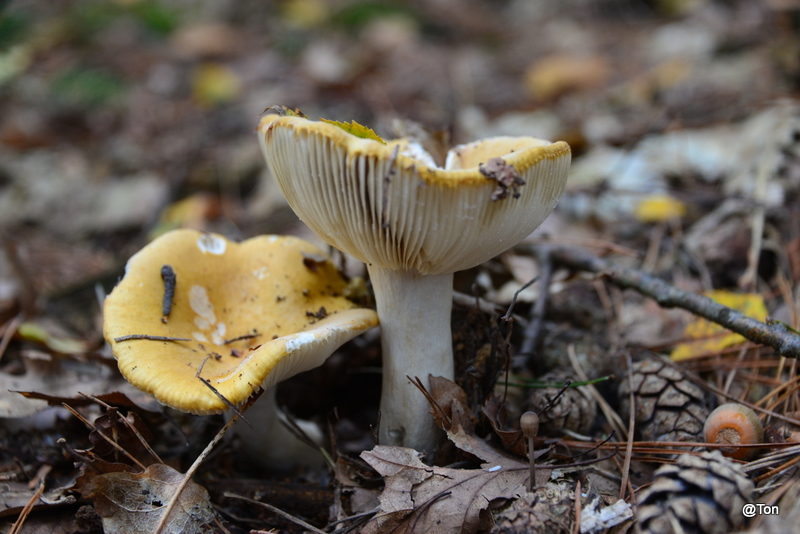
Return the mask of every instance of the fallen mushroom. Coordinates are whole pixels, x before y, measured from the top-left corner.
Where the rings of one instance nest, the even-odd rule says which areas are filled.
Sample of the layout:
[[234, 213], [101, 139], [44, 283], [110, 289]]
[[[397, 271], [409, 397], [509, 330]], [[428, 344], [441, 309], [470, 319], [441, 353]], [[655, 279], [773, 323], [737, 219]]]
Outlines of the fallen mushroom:
[[[318, 248], [295, 237], [261, 236], [236, 244], [218, 235], [179, 229], [159, 237], [132, 257], [127, 263], [125, 275], [104, 303], [104, 335], [118, 361], [119, 369], [128, 381], [170, 407], [196, 414], [219, 413], [241, 404], [262, 388], [268, 391], [245, 414], [254, 429], [242, 443], [258, 451], [261, 464], [303, 462], [317, 453], [303, 445], [279, 422], [280, 414], [275, 406], [274, 386], [283, 379], [321, 365], [338, 346], [378, 324], [375, 311], [358, 307], [341, 295], [347, 284]], [[162, 322], [164, 289], [161, 273], [162, 265], [171, 265], [175, 276], [173, 303], [168, 321]], [[303, 262], [308, 254], [322, 259], [311, 270]], [[326, 311], [324, 319], [315, 314], [323, 307]]]
[[317, 235], [333, 246], [367, 263], [381, 323], [383, 362], [383, 391], [381, 403], [380, 439], [382, 444], [403, 445], [430, 452], [439, 439], [426, 400], [405, 377], [418, 376], [427, 381], [428, 374], [453, 379], [452, 340], [450, 330], [453, 273], [479, 264], [510, 248], [537, 228], [556, 205], [565, 185], [570, 162], [570, 147], [564, 142], [553, 143], [530, 137], [496, 137], [450, 149], [444, 169], [435, 166], [433, 159], [414, 143], [407, 140], [388, 141], [357, 136], [334, 124], [311, 121], [302, 117], [266, 115], [258, 128], [262, 151], [290, 206]]

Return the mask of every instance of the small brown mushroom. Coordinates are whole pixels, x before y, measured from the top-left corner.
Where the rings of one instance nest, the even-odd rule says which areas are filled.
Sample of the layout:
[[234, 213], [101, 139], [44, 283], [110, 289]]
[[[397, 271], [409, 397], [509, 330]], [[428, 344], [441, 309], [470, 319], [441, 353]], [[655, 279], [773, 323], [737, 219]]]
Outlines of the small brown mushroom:
[[[706, 442], [722, 445], [751, 445], [763, 443], [763, 426], [757, 414], [750, 408], [738, 403], [726, 403], [716, 408], [708, 417], [704, 426], [704, 434]], [[735, 447], [724, 447], [720, 449], [723, 455], [739, 460], [750, 460], [757, 452], [756, 448], [743, 448]]]
[[[320, 365], [341, 344], [378, 324], [375, 311], [358, 307], [341, 295], [347, 284], [330, 261], [318, 261], [316, 272], [303, 267], [304, 254], [323, 255], [314, 245], [293, 237], [261, 236], [236, 244], [218, 235], [180, 229], [161, 236], [129, 259], [125, 275], [104, 303], [104, 334], [117, 360], [121, 372], [128, 381], [170, 407], [196, 414], [218, 413], [241, 404], [263, 387], [268, 392], [246, 413], [257, 433], [247, 441], [266, 451], [264, 457], [292, 463], [301, 444], [278, 421], [273, 386], [284, 379]], [[161, 279], [161, 266], [168, 263], [178, 277], [169, 322], [161, 322], [164, 285]], [[326, 309], [326, 317], [319, 319], [305, 315], [308, 309]], [[278, 444], [268, 451], [266, 441]]]

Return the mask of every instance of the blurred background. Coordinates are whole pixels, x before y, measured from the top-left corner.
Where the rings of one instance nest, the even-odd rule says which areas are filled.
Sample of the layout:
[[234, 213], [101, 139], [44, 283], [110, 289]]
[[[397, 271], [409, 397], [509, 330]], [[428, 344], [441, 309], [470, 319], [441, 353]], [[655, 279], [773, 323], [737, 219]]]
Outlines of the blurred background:
[[[726, 177], [739, 149], [723, 134], [684, 142], [704, 149], [681, 155], [689, 167], [676, 168], [675, 154], [689, 149], [679, 146], [664, 156], [665, 143], [680, 144], [686, 135], [657, 140], [639, 158], [634, 146], [646, 136], [739, 122], [778, 99], [797, 92], [800, 70], [798, 32], [800, 5], [794, 0], [495, 0], [429, 0], [391, 1], [335, 0], [236, 1], [78, 0], [0, 2], [0, 225], [21, 242], [29, 271], [39, 289], [54, 292], [102, 273], [156, 234], [180, 225], [219, 231], [235, 238], [291, 231], [294, 219], [269, 179], [253, 133], [261, 111], [276, 103], [303, 110], [310, 117], [362, 122], [385, 136], [413, 133], [427, 136], [433, 149], [497, 134], [529, 135], [570, 141], [575, 154], [575, 173], [564, 206], [574, 218], [612, 223], [636, 206], [594, 204], [608, 187], [647, 193], [674, 190], [677, 199], [703, 211], [720, 200], [715, 184]], [[0, 303], [19, 292], [6, 260], [0, 260]]]

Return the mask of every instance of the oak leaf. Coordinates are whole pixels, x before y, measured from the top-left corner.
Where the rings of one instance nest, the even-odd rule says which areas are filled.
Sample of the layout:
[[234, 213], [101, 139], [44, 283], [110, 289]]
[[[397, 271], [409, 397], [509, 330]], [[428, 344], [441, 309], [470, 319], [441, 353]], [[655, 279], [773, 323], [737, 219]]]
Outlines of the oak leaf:
[[[119, 533], [153, 533], [160, 522], [163, 513], [171, 499], [184, 480], [184, 475], [163, 464], [153, 464], [141, 473], [115, 472], [94, 476], [83, 488], [83, 495], [93, 499], [95, 509], [102, 519], [104, 531], [108, 534]], [[200, 485], [189, 482], [183, 489], [163, 529], [161, 534], [191, 534], [203, 532], [203, 527], [213, 520], [214, 514], [207, 491]]]
[[[428, 466], [421, 461], [417, 452], [409, 448], [386, 446], [377, 446], [372, 450], [363, 452], [360, 456], [384, 477], [386, 486], [380, 496], [380, 511], [363, 529], [364, 534], [425, 532], [448, 533], [473, 533], [488, 529], [494, 523], [488, 508], [498, 500], [513, 499], [524, 493], [529, 475], [528, 464], [498, 455], [499, 464], [485, 463], [481, 469], [456, 469]], [[484, 448], [482, 456], [489, 456]]]

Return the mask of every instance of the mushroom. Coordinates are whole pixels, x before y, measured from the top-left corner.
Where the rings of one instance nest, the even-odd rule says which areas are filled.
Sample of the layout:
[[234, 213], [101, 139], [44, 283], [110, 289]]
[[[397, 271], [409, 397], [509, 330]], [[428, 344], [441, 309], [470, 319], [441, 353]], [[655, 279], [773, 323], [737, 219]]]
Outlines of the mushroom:
[[531, 137], [496, 137], [456, 147], [449, 151], [445, 167], [440, 169], [418, 144], [405, 139], [384, 142], [367, 129], [344, 125], [360, 137], [333, 123], [311, 121], [300, 116], [264, 116], [258, 128], [262, 151], [292, 210], [324, 241], [366, 263], [374, 289], [382, 336], [383, 386], [379, 440], [384, 444], [403, 445], [426, 451], [434, 449], [438, 436], [427, 402], [406, 377], [436, 375], [453, 380], [452, 338], [450, 328], [453, 273], [478, 265], [513, 246], [537, 228], [555, 206], [564, 188], [570, 162], [570, 147], [564, 142], [552, 143]]
[[[245, 415], [254, 429], [245, 444], [261, 451], [261, 464], [302, 461], [316, 452], [306, 448], [278, 421], [281, 416], [275, 406], [274, 387], [279, 381], [320, 365], [338, 346], [378, 324], [374, 310], [359, 308], [341, 295], [347, 284], [330, 261], [313, 245], [295, 237], [261, 236], [236, 244], [221, 236], [190, 230], [178, 230], [167, 233], [152, 242], [128, 260], [125, 275], [104, 302], [104, 335], [118, 361], [120, 371], [129, 382], [166, 405], [193, 414], [215, 414], [241, 404], [262, 388], [267, 390]], [[175, 278], [168, 288], [161, 274], [164, 266], [170, 266]], [[166, 317], [164, 294], [173, 291], [171, 309]]]
[[740, 448], [735, 445], [751, 445], [763, 443], [763, 426], [758, 416], [750, 407], [737, 403], [726, 403], [716, 408], [708, 417], [704, 425], [704, 435], [706, 442], [722, 445], [733, 445], [735, 446], [719, 448], [723, 455], [738, 460], [750, 460], [759, 450], [755, 448]]

